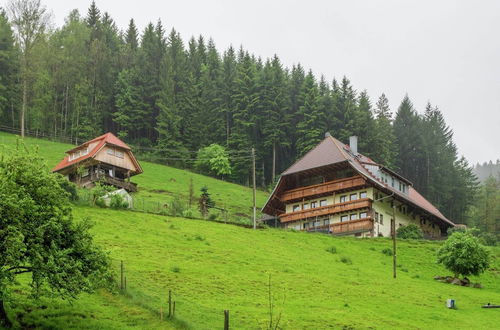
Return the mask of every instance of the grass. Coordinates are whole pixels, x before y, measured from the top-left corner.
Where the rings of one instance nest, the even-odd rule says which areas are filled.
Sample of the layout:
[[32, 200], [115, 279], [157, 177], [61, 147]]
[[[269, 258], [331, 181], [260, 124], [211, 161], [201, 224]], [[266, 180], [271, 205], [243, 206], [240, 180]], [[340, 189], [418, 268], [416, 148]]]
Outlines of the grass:
[[[440, 243], [419, 241], [398, 241], [398, 279], [392, 279], [392, 259], [379, 252], [392, 244], [390, 240], [382, 238], [362, 239], [283, 231], [275, 229], [254, 230], [206, 221], [160, 216], [128, 211], [77, 207], [74, 211], [76, 218], [91, 217], [96, 224], [93, 230], [97, 243], [109, 251], [118, 272], [120, 259], [124, 261], [128, 287], [133, 299], [105, 292], [83, 296], [73, 307], [57, 300], [46, 309], [34, 308], [23, 316], [23, 320], [29, 316], [33, 325], [42, 326], [51, 321], [49, 327], [64, 328], [69, 318], [77, 328], [80, 322], [94, 321], [87, 327], [116, 327], [129, 326], [159, 328], [158, 311], [161, 305], [166, 309], [168, 290], [172, 290], [176, 305], [178, 322], [166, 326], [208, 329], [222, 327], [224, 309], [230, 309], [232, 327], [240, 329], [264, 328], [268, 320], [268, 275], [272, 274], [272, 292], [275, 298], [275, 312], [283, 311], [281, 323], [287, 329], [326, 328], [436, 328], [440, 329], [463, 328], [496, 328], [499, 319], [496, 310], [480, 309], [481, 304], [500, 302], [500, 248], [493, 249], [496, 258], [490, 270], [478, 278], [472, 277], [472, 282], [482, 282], [483, 289], [459, 287], [434, 281], [432, 276], [449, 274], [446, 270], [435, 263], [435, 252]], [[453, 297], [457, 302], [458, 310], [445, 309], [445, 300]], [[28, 301], [17, 297], [16, 311], [23, 311]], [[121, 308], [135, 312], [131, 314], [121, 312]], [[340, 257], [331, 253], [333, 245]]]
[[[500, 316], [497, 310], [480, 308], [482, 304], [500, 302], [500, 248], [491, 248], [495, 260], [488, 271], [480, 277], [471, 277], [471, 282], [481, 282], [483, 289], [460, 287], [433, 281], [434, 275], [451, 275], [434, 261], [439, 242], [398, 240], [397, 279], [392, 278], [392, 257], [380, 251], [391, 250], [392, 242], [386, 238], [363, 239], [271, 229], [253, 230], [227, 224], [162, 216], [137, 212], [74, 206], [75, 218], [91, 217], [95, 223], [93, 231], [96, 242], [109, 252], [114, 268], [118, 274], [120, 260], [124, 261], [127, 284], [127, 294], [112, 293], [105, 291], [83, 295], [72, 304], [56, 298], [29, 299], [25, 278], [15, 289], [8, 307], [11, 316], [21, 328], [63, 329], [72, 328], [95, 329], [159, 329], [180, 328], [207, 329], [222, 328], [224, 309], [230, 310], [231, 327], [239, 329], [265, 328], [269, 321], [268, 309], [268, 280], [271, 273], [276, 317], [282, 311], [281, 326], [286, 329], [351, 328], [466, 329], [492, 329], [498, 327]], [[151, 164], [141, 181], [136, 180], [144, 189], [140, 194], [162, 187], [173, 177], [171, 193], [183, 188], [186, 180], [192, 173]], [[220, 189], [217, 199], [228, 204], [236, 211], [249, 205], [231, 194], [246, 196], [247, 188], [200, 176], [198, 184], [209, 183], [213, 191]], [[159, 322], [159, 307], [167, 308], [168, 290], [172, 290], [176, 306], [176, 320]], [[38, 144], [48, 160], [59, 160], [54, 155], [68, 147], [45, 141], [31, 141]], [[455, 298], [458, 308], [454, 310], [445, 309], [445, 300]], [[12, 142], [13, 138], [0, 133], [0, 143]], [[155, 180], [155, 175], [146, 173], [155, 172], [162, 180]]]

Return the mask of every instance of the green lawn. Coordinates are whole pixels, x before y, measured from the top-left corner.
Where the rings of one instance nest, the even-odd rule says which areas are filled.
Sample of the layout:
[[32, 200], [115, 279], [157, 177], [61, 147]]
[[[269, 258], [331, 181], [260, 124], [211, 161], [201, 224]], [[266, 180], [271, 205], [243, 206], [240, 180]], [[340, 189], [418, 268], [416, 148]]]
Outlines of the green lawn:
[[[68, 326], [95, 328], [122, 328], [126, 327], [153, 328], [174, 325], [165, 322], [159, 323], [158, 309], [166, 305], [168, 289], [172, 289], [176, 302], [178, 323], [196, 329], [220, 328], [223, 323], [223, 309], [229, 309], [232, 327], [239, 329], [264, 328], [268, 320], [267, 275], [272, 274], [272, 291], [276, 299], [276, 311], [282, 311], [282, 326], [287, 329], [348, 328], [378, 328], [493, 329], [499, 325], [500, 311], [479, 308], [482, 304], [500, 302], [500, 249], [494, 249], [495, 260], [490, 270], [480, 277], [470, 280], [483, 283], [484, 289], [459, 287], [434, 281], [432, 276], [449, 274], [443, 268], [435, 264], [435, 252], [439, 242], [399, 241], [398, 278], [392, 279], [392, 258], [383, 254], [382, 249], [390, 247], [392, 243], [386, 239], [363, 239], [331, 237], [326, 235], [289, 232], [274, 229], [254, 230], [206, 221], [167, 217], [134, 212], [78, 207], [74, 210], [76, 218], [91, 217], [95, 222], [94, 232], [97, 243], [109, 251], [118, 272], [120, 259], [124, 261], [130, 297], [103, 292], [93, 295], [85, 295], [73, 307], [57, 300], [48, 300], [34, 306], [17, 296], [16, 312], [24, 312], [21, 319], [24, 323], [53, 328], [64, 328]], [[456, 299], [458, 310], [449, 310], [444, 307], [446, 298]], [[326, 250], [335, 246], [337, 253], [333, 254]], [[32, 311], [26, 314], [26, 303]]]
[[[91, 217], [95, 223], [93, 231], [97, 243], [110, 253], [114, 268], [118, 274], [120, 260], [124, 261], [128, 290], [126, 295], [104, 291], [83, 296], [72, 304], [55, 298], [46, 298], [36, 301], [28, 299], [25, 278], [15, 290], [8, 308], [11, 316], [23, 328], [65, 329], [69, 328], [112, 329], [138, 328], [143, 329], [177, 328], [208, 329], [223, 328], [223, 309], [230, 309], [231, 329], [264, 329], [269, 321], [267, 279], [271, 273], [276, 315], [282, 310], [281, 326], [287, 329], [359, 328], [458, 329], [495, 329], [500, 323], [500, 309], [480, 309], [484, 303], [500, 303], [500, 248], [491, 248], [495, 261], [482, 277], [470, 279], [483, 284], [482, 289], [455, 286], [434, 281], [433, 276], [450, 274], [435, 262], [435, 253], [440, 243], [423, 241], [398, 241], [398, 279], [392, 279], [392, 258], [380, 252], [392, 246], [389, 239], [361, 239], [269, 229], [254, 230], [208, 221], [175, 218], [138, 212], [103, 209], [78, 206], [74, 208], [75, 218]], [[152, 164], [143, 164], [146, 172], [138, 183], [146, 190], [162, 189], [174, 192], [184, 189], [186, 178], [194, 174]], [[219, 199], [236, 208], [249, 206], [247, 202], [236, 201], [238, 195], [251, 197], [246, 188], [199, 176], [199, 184], [210, 183], [213, 192], [220, 189]], [[173, 290], [173, 297], [176, 302], [176, 322], [159, 321], [159, 307], [166, 308], [168, 289]], [[36, 140], [48, 161], [58, 161], [55, 155], [68, 147]], [[456, 299], [458, 310], [444, 308], [447, 298]], [[11, 136], [0, 133], [0, 143], [14, 143]], [[328, 252], [334, 246], [336, 253]]]

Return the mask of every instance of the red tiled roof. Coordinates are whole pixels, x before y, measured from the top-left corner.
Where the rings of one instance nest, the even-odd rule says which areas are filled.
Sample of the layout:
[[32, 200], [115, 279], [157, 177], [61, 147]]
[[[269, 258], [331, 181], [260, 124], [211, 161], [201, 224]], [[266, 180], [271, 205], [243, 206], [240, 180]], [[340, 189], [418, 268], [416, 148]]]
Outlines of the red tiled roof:
[[[271, 201], [274, 195], [279, 189], [282, 178], [288, 175], [319, 167], [347, 161], [358, 173], [364, 176], [374, 184], [385, 190], [389, 191], [400, 198], [405, 200], [431, 214], [448, 224], [453, 225], [455, 224], [448, 219], [433, 205], [421, 195], [410, 185], [408, 194], [403, 193], [389, 185], [382, 182], [363, 165], [376, 165], [381, 167], [368, 157], [361, 154], [355, 156], [351, 151], [349, 146], [330, 136], [328, 136], [309, 152], [297, 161], [289, 168], [283, 172], [278, 183], [273, 191], [264, 208], [265, 209]], [[409, 181], [393, 171], [389, 171], [411, 184]]]
[[[84, 143], [74, 148], [65, 152], [69, 155], [65, 156], [63, 160], [52, 169], [52, 172], [56, 172], [61, 170], [67, 167], [80, 162], [87, 159], [93, 158], [100, 149], [106, 144], [111, 144], [127, 150], [131, 150], [129, 146], [127, 145], [113, 134], [109, 132]], [[70, 153], [93, 143], [98, 142], [96, 146], [85, 155], [74, 159], [70, 161], [69, 156]]]

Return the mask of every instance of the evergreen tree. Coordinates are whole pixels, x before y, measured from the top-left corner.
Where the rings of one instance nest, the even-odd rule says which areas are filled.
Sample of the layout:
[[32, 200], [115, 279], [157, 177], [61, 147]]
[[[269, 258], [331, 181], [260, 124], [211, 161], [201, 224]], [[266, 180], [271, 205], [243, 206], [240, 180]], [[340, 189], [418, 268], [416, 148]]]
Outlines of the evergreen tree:
[[17, 89], [16, 83], [19, 72], [19, 64], [17, 58], [17, 50], [14, 44], [14, 37], [12, 29], [5, 12], [1, 7], [0, 10], [0, 93], [0, 125], [12, 126], [15, 127], [18, 123], [16, 109], [18, 104]]
[[314, 76], [310, 70], [304, 80], [304, 104], [299, 108], [301, 119], [297, 126], [297, 133], [299, 137], [297, 141], [297, 150], [299, 155], [303, 155], [314, 147], [317, 143], [321, 141], [326, 131], [326, 127], [324, 121], [321, 119], [324, 117], [319, 108], [319, 91]]
[[375, 113], [376, 115], [373, 140], [372, 143], [372, 158], [377, 162], [382, 164], [391, 169], [396, 170], [397, 146], [395, 142], [395, 137], [393, 127], [391, 123], [392, 114], [389, 107], [388, 100], [384, 94], [382, 94], [376, 104]]

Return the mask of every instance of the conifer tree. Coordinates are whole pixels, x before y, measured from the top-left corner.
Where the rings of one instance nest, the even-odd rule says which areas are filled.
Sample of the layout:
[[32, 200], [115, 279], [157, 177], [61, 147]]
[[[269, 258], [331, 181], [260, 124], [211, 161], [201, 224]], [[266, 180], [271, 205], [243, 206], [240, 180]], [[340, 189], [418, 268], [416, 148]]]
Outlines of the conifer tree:
[[374, 133], [372, 144], [372, 158], [377, 162], [382, 164], [391, 169], [396, 170], [396, 166], [397, 149], [393, 127], [391, 123], [392, 114], [390, 110], [388, 100], [384, 94], [382, 94], [376, 104], [375, 113], [376, 115]]
[[299, 137], [297, 141], [297, 150], [299, 155], [303, 155], [314, 147], [317, 143], [321, 141], [326, 130], [326, 127], [323, 120], [323, 114], [320, 113], [319, 104], [319, 91], [314, 76], [310, 70], [304, 80], [304, 104], [300, 107], [299, 111], [301, 119], [297, 125], [297, 133]]

